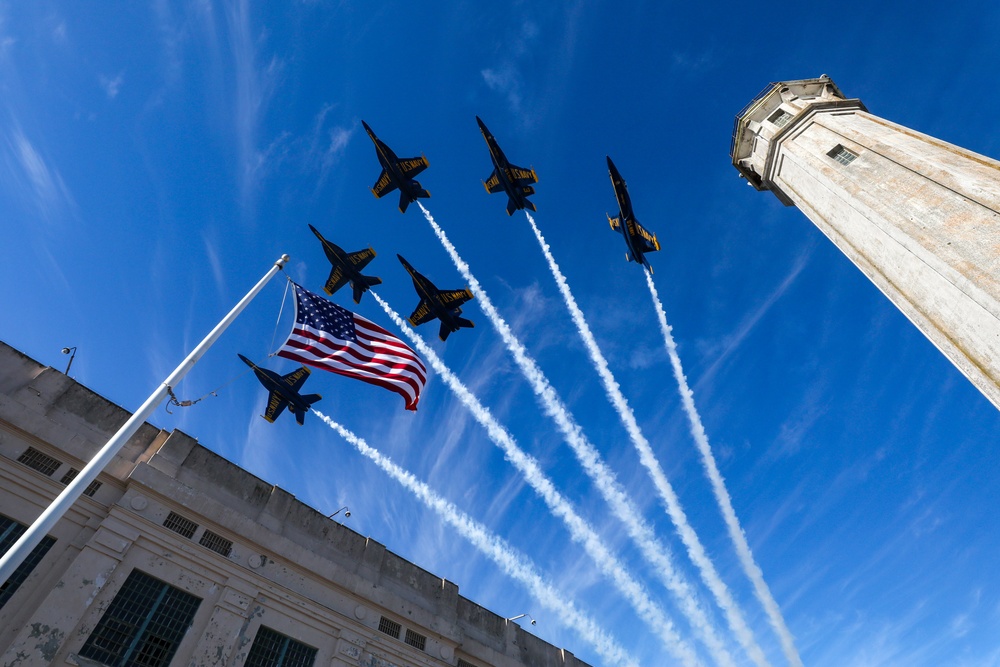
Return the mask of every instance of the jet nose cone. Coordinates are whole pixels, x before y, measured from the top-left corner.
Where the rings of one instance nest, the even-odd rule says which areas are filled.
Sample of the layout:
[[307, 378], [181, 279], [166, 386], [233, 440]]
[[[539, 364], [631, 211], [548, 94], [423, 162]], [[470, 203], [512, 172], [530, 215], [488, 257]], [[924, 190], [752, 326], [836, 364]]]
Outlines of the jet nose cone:
[[486, 129], [484, 124], [480, 117], [476, 116], [476, 119], [477, 123], [482, 130]]

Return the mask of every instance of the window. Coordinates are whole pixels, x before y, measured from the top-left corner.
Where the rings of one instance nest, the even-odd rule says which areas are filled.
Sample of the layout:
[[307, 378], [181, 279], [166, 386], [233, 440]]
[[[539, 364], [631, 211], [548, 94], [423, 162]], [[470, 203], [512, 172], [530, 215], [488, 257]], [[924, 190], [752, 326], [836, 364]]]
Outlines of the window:
[[62, 462], [31, 447], [30, 447], [18, 457], [17, 461], [47, 476], [51, 476], [62, 464]]
[[857, 154], [841, 145], [838, 145], [826, 154], [839, 163], [847, 166], [857, 158]]
[[[67, 485], [74, 480], [79, 473], [77, 469], [71, 467], [64, 475], [60, 481], [62, 484]], [[83, 492], [87, 496], [92, 497], [102, 485], [102, 483], [94, 479]]]
[[404, 640], [406, 644], [407, 644], [422, 651], [425, 650], [426, 641], [426, 637], [415, 632], [407, 628]]
[[163, 526], [189, 539], [193, 536], [198, 527], [198, 524], [174, 512], [170, 512], [164, 521]]
[[767, 119], [768, 121], [780, 128], [787, 124], [792, 117], [792, 114], [782, 109], [779, 109]]
[[457, 663], [457, 667], [476, 667], [476, 665], [461, 658], [459, 658]]
[[93, 659], [111, 667], [159, 667], [168, 665], [191, 622], [202, 600], [137, 570], [133, 570], [128, 577], [80, 651], [82, 657]]
[[228, 558], [232, 550], [233, 542], [220, 536], [213, 532], [206, 529], [199, 541], [199, 544]]
[[380, 618], [379, 631], [397, 639], [400, 637], [401, 625], [383, 616]]
[[[0, 609], [5, 605], [31, 573], [54, 543], [55, 539], [46, 535], [8, 579], [7, 581], [0, 585]], [[24, 525], [5, 516], [0, 515], [0, 555], [5, 555], [28, 528]]]
[[268, 628], [261, 626], [258, 630], [244, 667], [312, 667], [318, 650]]

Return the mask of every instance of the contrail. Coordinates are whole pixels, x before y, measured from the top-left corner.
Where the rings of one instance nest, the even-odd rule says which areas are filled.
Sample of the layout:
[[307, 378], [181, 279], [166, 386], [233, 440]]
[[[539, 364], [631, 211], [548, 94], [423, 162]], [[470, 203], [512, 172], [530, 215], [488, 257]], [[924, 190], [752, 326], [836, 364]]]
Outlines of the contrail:
[[[525, 210], [527, 219], [534, 233], [578, 331], [601, 378], [609, 398], [622, 419], [646, 466], [654, 476], [662, 479], [662, 483], [658, 480], [657, 485], [667, 500], [670, 515], [682, 536], [689, 536], [684, 541], [694, 562], [698, 565], [704, 582], [714, 594], [719, 605], [725, 613], [731, 629], [744, 649], [756, 665], [765, 667], [769, 664], [762, 650], [757, 643], [738, 606], [707, 556], [695, 533], [689, 525], [676, 497], [646, 440], [642, 435], [627, 402], [622, 393], [563, 275], [533, 217]], [[645, 553], [646, 543], [654, 538], [644, 536], [640, 545]], [[630, 522], [623, 518], [632, 533]], [[696, 610], [704, 618], [700, 608]]]
[[523, 584], [538, 601], [550, 610], [568, 627], [572, 628], [608, 662], [626, 667], [638, 667], [638, 662], [592, 619], [581, 611], [570, 601], [563, 598], [537, 571], [530, 559], [514, 550], [510, 545], [432, 490], [426, 483], [420, 481], [411, 473], [402, 468], [337, 422], [313, 408], [314, 413], [352, 445], [357, 451], [371, 460], [454, 528], [476, 548], [500, 567], [506, 575]]
[[[724, 665], [732, 665], [734, 661], [722, 645], [714, 629], [692, 593], [688, 584], [677, 572], [670, 559], [669, 551], [655, 539], [652, 529], [647, 525], [643, 526], [636, 517], [642, 516], [632, 505], [595, 448], [590, 444], [549, 382], [493, 305], [465, 262], [459, 256], [453, 245], [428, 211], [420, 206], [426, 218], [458, 269], [469, 283], [481, 308], [490, 319], [539, 399], [545, 412], [555, 421], [583, 467], [618, 517], [623, 519], [630, 535], [640, 547], [642, 553], [655, 567], [665, 584], [680, 600], [681, 608], [703, 640], [717, 662]], [[763, 667], [767, 664], [765, 660], [757, 664]]]
[[753, 556], [735, 512], [729, 495], [710, 448], [707, 435], [693, 401], [693, 393], [688, 385], [666, 315], [651, 276], [646, 272], [647, 283], [652, 297], [673, 369], [679, 388], [683, 406], [690, 423], [690, 430], [700, 452], [706, 473], [711, 483], [715, 497], [725, 521], [730, 537], [736, 549], [742, 568], [753, 584], [755, 593], [765, 610], [771, 624], [778, 635], [785, 655], [790, 664], [799, 667], [803, 664], [795, 646], [793, 637], [764, 579], [762, 571]]
[[443, 362], [430, 346], [373, 290], [372, 296], [403, 333], [408, 338], [480, 424], [485, 428], [490, 439], [504, 452], [505, 456], [546, 504], [552, 514], [563, 521], [575, 542], [579, 543], [606, 575], [610, 577], [622, 595], [627, 598], [640, 617], [655, 631], [666, 648], [684, 665], [691, 666], [700, 664], [694, 651], [678, 634], [666, 612], [653, 601], [644, 587], [631, 576], [623, 564], [614, 557], [593, 528], [589, 526], [543, 472], [535, 459], [521, 449], [506, 430]]

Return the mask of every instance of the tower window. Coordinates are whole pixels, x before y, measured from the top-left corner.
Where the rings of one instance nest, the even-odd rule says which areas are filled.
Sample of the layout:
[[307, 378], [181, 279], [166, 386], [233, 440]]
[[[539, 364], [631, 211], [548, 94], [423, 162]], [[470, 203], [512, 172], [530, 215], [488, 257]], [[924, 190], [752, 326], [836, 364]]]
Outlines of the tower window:
[[839, 143], [837, 146], [827, 153], [827, 155], [839, 163], [847, 166], [857, 158], [857, 154], [841, 145]]
[[191, 622], [202, 600], [135, 569], [128, 577], [80, 651], [79, 655], [113, 667], [140, 665], [144, 667], [164, 667], [169, 664]]
[[779, 109], [767, 119], [768, 121], [780, 128], [787, 124], [792, 117], [792, 114], [782, 109]]
[[258, 630], [245, 663], [245, 667], [312, 667], [318, 650], [268, 628], [261, 626]]

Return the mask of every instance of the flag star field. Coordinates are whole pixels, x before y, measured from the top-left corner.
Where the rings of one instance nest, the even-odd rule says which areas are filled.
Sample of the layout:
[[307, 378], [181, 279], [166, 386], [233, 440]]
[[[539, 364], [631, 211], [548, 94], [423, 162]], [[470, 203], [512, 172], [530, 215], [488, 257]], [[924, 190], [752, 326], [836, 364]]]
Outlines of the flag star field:
[[[741, 3], [595, 2], [534, 3], [160, 0], [102, 3], [0, 1], [0, 340], [62, 372], [77, 347], [70, 376], [124, 409], [135, 410], [283, 253], [289, 262], [173, 391], [191, 406], [160, 409], [148, 420], [161, 429], [176, 429], [325, 514], [349, 506], [336, 520], [459, 587], [461, 595], [523, 625], [524, 629], [594, 665], [1000, 666], [1000, 414], [805, 216], [740, 179], [727, 154], [735, 116], [769, 82], [827, 76], [879, 117], [996, 159], [1000, 6], [995, 3], [812, 2], [774, 6]], [[323, 395], [301, 427], [289, 413], [266, 423], [267, 394], [237, 353], [283, 376], [306, 364], [312, 370], [303, 392]], [[397, 254], [445, 293], [473, 292], [460, 316], [474, 322], [439, 341], [439, 320], [412, 327], [405, 319], [422, 300]], [[430, 195], [398, 211], [399, 191], [373, 198], [381, 167], [363, 120], [400, 159], [428, 160], [417, 178]], [[530, 211], [507, 212], [507, 194], [486, 192], [493, 168], [477, 115], [521, 174], [537, 175]], [[321, 296], [332, 267], [310, 225], [347, 254], [375, 250], [363, 274], [381, 279], [354, 304], [351, 285]], [[661, 247], [645, 254], [655, 274], [626, 259], [608, 157], [626, 182], [636, 218]]]

